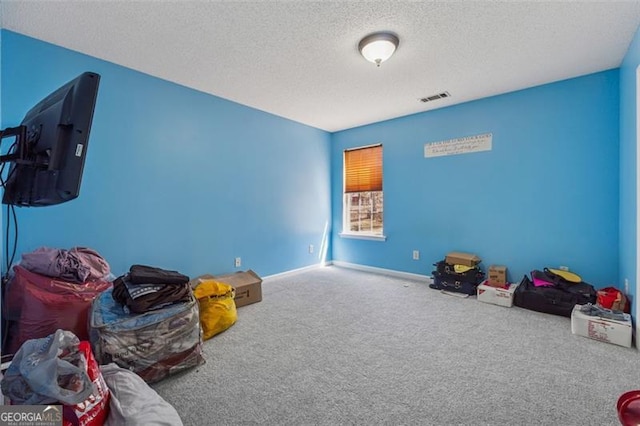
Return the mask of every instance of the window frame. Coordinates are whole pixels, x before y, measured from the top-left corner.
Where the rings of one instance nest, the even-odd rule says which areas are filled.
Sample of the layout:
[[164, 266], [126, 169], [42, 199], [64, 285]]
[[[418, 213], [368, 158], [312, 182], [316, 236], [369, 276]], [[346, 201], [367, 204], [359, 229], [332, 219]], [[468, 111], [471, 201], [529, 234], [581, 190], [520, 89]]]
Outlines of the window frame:
[[[339, 234], [340, 237], [359, 239], [385, 241], [386, 237], [384, 233], [384, 201], [383, 178], [383, 152], [382, 143], [369, 145], [343, 150], [343, 180], [342, 203], [342, 230]], [[353, 194], [362, 194], [379, 192], [382, 199], [381, 204], [381, 220], [382, 226], [379, 232], [373, 232], [372, 227], [368, 230], [355, 231], [351, 230], [352, 221], [351, 216], [352, 211], [350, 202]], [[373, 209], [376, 204], [373, 193], [370, 197], [372, 220], [375, 213]], [[358, 155], [358, 151], [366, 155]], [[356, 189], [365, 189], [360, 192]], [[367, 153], [361, 150], [368, 150]]]

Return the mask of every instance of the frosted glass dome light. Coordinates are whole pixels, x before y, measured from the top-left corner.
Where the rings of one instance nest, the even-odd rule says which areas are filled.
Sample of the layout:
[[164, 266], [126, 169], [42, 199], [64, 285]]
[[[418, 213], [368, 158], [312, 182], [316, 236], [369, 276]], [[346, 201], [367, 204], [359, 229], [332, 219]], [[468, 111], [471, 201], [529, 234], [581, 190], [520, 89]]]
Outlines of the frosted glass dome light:
[[398, 47], [399, 41], [398, 37], [391, 33], [381, 32], [377, 33], [371, 34], [362, 39], [359, 44], [359, 50], [363, 57], [369, 61], [376, 64], [379, 67], [381, 63], [389, 59]]

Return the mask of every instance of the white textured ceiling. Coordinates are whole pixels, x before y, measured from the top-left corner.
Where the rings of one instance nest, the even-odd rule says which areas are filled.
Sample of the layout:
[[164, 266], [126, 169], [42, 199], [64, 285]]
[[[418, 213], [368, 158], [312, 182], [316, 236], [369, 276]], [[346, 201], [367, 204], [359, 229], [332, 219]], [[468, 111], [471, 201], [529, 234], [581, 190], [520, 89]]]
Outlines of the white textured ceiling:
[[[0, 16], [4, 28], [61, 46], [328, 131], [339, 130], [618, 67], [640, 23], [640, 1], [434, 1], [334, 2], [287, 1], [228, 2], [214, 1], [3, 1]], [[390, 30], [399, 35], [400, 45], [394, 56], [379, 68], [364, 60], [356, 50], [360, 38], [379, 30]], [[418, 99], [445, 91], [452, 97], [422, 104]]]

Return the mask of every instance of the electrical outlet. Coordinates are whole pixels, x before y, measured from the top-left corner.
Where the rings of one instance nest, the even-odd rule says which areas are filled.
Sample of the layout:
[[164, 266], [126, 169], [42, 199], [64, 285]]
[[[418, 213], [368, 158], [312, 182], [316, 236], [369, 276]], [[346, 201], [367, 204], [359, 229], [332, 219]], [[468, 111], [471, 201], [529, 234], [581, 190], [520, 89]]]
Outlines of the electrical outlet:
[[419, 260], [420, 256], [419, 250], [413, 250], [413, 260]]
[[310, 244], [308, 248], [309, 253], [312, 254], [314, 252], [314, 248], [313, 244]]
[[628, 278], [625, 278], [624, 280], [625, 294], [629, 295], [629, 282]]
[[559, 266], [559, 269], [563, 271], [569, 271], [569, 267], [567, 266]]
[[235, 267], [237, 268], [241, 267], [241, 259], [240, 257], [236, 257], [235, 260]]

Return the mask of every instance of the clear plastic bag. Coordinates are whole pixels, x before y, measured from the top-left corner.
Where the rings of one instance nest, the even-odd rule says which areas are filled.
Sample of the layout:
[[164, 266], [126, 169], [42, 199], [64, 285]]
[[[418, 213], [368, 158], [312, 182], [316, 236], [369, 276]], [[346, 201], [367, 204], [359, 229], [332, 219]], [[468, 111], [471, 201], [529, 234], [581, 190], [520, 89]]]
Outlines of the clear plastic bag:
[[112, 298], [113, 288], [103, 291], [93, 302], [90, 318], [90, 336], [93, 353], [101, 365], [113, 362], [138, 374], [148, 383], [153, 383], [185, 369], [200, 365], [205, 362], [202, 352], [202, 338], [197, 301], [191, 296], [189, 303], [177, 303], [141, 314], [125, 312], [122, 306]]

